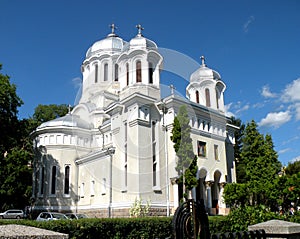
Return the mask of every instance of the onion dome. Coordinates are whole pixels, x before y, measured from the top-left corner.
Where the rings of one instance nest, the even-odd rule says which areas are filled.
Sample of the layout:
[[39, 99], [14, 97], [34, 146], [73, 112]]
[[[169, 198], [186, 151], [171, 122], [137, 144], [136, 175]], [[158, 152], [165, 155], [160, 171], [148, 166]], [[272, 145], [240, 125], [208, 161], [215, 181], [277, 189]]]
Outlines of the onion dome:
[[69, 113], [68, 114], [62, 117], [60, 117], [50, 121], [42, 123], [38, 128], [37, 126], [37, 130], [45, 128], [54, 127], [73, 127], [85, 129], [89, 129], [91, 128], [90, 124], [82, 119], [77, 115], [73, 115]]
[[218, 72], [207, 67], [205, 63], [205, 59], [204, 56], [201, 56], [201, 59], [202, 63], [200, 67], [193, 73], [192, 74], [190, 78], [190, 82], [198, 82], [202, 80], [207, 79], [221, 80], [221, 77], [219, 73]]
[[128, 42], [124, 48], [124, 50], [133, 49], [157, 49], [157, 46], [155, 42], [146, 38], [142, 35], [142, 30], [144, 30], [144, 29], [139, 23], [136, 27], [138, 30], [138, 34]]
[[116, 34], [115, 33], [116, 26], [113, 24], [110, 25], [110, 26], [112, 30], [110, 34], [108, 34], [106, 38], [98, 41], [93, 44], [88, 50], [86, 54], [86, 58], [88, 58], [95, 54], [103, 52], [107, 52], [111, 54], [117, 52], [121, 52], [123, 48], [126, 43], [126, 41], [125, 41]]

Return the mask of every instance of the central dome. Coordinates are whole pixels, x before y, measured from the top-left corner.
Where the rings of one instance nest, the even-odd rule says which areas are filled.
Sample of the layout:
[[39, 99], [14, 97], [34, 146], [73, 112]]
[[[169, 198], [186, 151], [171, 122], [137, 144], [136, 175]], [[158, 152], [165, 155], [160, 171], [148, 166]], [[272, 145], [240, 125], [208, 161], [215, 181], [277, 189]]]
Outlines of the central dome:
[[123, 39], [119, 37], [114, 33], [110, 33], [106, 38], [98, 41], [93, 44], [88, 50], [86, 54], [86, 58], [88, 58], [95, 54], [99, 53], [100, 52], [107, 52], [112, 54], [113, 53], [122, 51], [123, 47], [126, 43]]

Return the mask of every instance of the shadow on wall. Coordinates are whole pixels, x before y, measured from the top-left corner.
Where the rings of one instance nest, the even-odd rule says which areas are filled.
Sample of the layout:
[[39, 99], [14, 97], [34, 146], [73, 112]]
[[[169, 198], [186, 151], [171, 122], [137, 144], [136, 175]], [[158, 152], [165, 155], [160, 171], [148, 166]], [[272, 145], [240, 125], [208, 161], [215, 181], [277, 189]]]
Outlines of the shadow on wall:
[[62, 169], [60, 164], [52, 155], [47, 153], [47, 148], [44, 146], [40, 146], [35, 149], [35, 155], [33, 167], [33, 194], [31, 203], [30, 214], [31, 219], [35, 219], [40, 212], [45, 211], [55, 211], [64, 213], [71, 212], [71, 205], [77, 205], [78, 199], [78, 194], [72, 183], [71, 185], [70, 174], [70, 169], [71, 165], [65, 165]]

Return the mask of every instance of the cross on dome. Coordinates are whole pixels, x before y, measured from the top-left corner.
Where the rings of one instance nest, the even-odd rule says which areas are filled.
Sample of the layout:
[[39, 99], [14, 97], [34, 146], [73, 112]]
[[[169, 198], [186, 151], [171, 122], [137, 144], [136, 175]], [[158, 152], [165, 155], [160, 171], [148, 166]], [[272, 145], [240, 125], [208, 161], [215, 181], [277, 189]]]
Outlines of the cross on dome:
[[115, 34], [115, 30], [117, 29], [116, 25], [113, 23], [108, 26], [111, 28], [111, 33], [114, 34]]
[[144, 28], [140, 25], [142, 24], [138, 24], [139, 25], [136, 25], [137, 30], [138, 28], [138, 36], [142, 36], [142, 30], [144, 30]]
[[205, 57], [203, 56], [200, 57], [202, 65], [202, 66], [206, 66], [205, 61]]

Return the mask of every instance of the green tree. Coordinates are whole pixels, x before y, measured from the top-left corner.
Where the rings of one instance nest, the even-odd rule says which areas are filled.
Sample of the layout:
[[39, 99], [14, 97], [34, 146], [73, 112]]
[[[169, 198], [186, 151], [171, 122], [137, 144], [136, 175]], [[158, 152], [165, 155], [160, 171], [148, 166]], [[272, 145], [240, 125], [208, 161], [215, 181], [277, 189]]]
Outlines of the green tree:
[[189, 123], [189, 118], [186, 106], [182, 105], [179, 109], [178, 115], [174, 119], [171, 139], [174, 144], [174, 148], [177, 156], [176, 172], [177, 171], [179, 176], [180, 176], [179, 180], [179, 184], [183, 183], [184, 187], [185, 196], [186, 198], [188, 194], [188, 190], [190, 190], [197, 185], [196, 173], [197, 171], [197, 157], [194, 153], [193, 149], [192, 140], [190, 136], [191, 130]]
[[[273, 144], [271, 135], [264, 136], [258, 132], [256, 121], [250, 121], [245, 128], [242, 140], [241, 154], [240, 155], [245, 167], [245, 178], [246, 182], [241, 185], [236, 186], [228, 184], [225, 188], [225, 198], [227, 198], [227, 202], [231, 202], [235, 199], [235, 204], [240, 201], [240, 205], [246, 204], [257, 205], [263, 204], [270, 208], [273, 208], [275, 201], [270, 199], [275, 197], [272, 190], [274, 190], [273, 185], [281, 168], [281, 164], [278, 160], [278, 157]], [[236, 197], [239, 195], [232, 195], [235, 191], [234, 188], [229, 187], [248, 188], [248, 200], [245, 200], [245, 195], [241, 194], [240, 200]]]
[[298, 174], [296, 173], [300, 172], [300, 160], [293, 162], [289, 162], [287, 166], [284, 171], [285, 171], [285, 174], [289, 176], [293, 175], [294, 174]]
[[[17, 144], [16, 138], [18, 127], [18, 109], [23, 103], [19, 97], [16, 92], [16, 85], [10, 83], [10, 77], [6, 75], [0, 74], [0, 130], [1, 134], [0, 135], [0, 152], [2, 157], [5, 152]], [[0, 71], [2, 70], [2, 66], [0, 63]]]
[[35, 109], [32, 119], [36, 122], [37, 126], [43, 123], [65, 115], [68, 113], [69, 109], [68, 105], [65, 104], [57, 105], [56, 104], [44, 105], [39, 104]]
[[[0, 74], [0, 133], [0, 200], [1, 210], [11, 207], [17, 207], [21, 208], [27, 204], [27, 200], [30, 198], [31, 182], [31, 175], [30, 162], [32, 157], [31, 150], [32, 150], [30, 141], [26, 132], [27, 127], [26, 120], [18, 121], [18, 109], [23, 103], [16, 92], [16, 86], [10, 83], [10, 78], [6, 75]], [[2, 67], [0, 64], [0, 71]]]
[[235, 131], [234, 135], [235, 137], [234, 153], [234, 157], [236, 162], [236, 174], [237, 182], [240, 183], [245, 183], [246, 181], [245, 163], [243, 161], [240, 154], [241, 154], [242, 142], [242, 138], [244, 133], [245, 127], [241, 120], [234, 117], [231, 117], [229, 123], [238, 127], [239, 129]]

